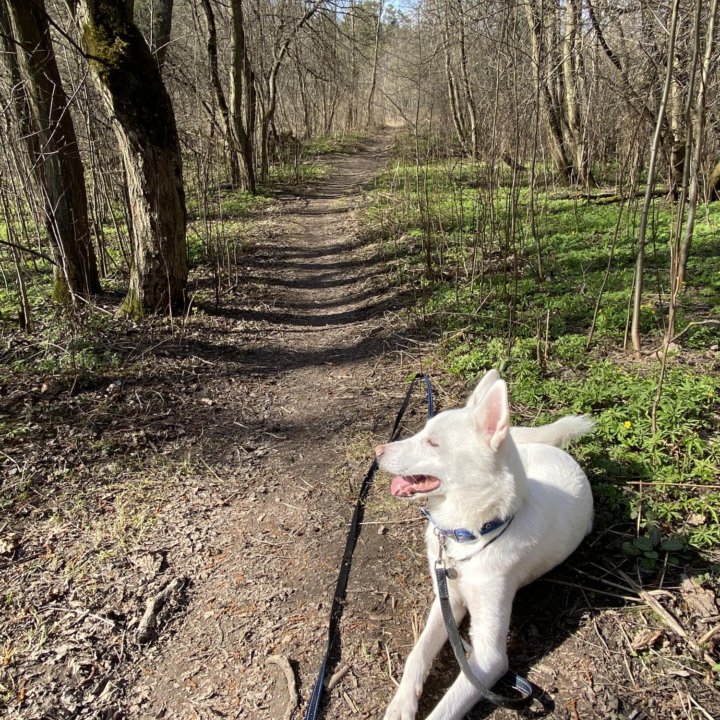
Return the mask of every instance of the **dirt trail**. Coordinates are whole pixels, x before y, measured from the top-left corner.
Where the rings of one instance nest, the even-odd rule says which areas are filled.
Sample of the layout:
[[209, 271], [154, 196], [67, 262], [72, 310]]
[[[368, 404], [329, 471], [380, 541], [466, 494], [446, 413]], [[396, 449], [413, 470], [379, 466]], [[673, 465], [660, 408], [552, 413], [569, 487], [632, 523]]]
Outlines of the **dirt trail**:
[[[372, 179], [387, 159], [384, 140], [355, 155], [338, 157], [332, 163], [332, 177], [316, 192], [286, 203], [282, 220], [286, 233], [263, 244], [251, 257], [251, 285], [236, 304], [223, 312], [229, 323], [223, 361], [251, 368], [255, 385], [228, 383], [217, 389], [224, 407], [224, 423], [235, 411], [237, 419], [224, 432], [229, 446], [226, 460], [229, 500], [203, 514], [205, 528], [197, 527], [202, 540], [188, 570], [192, 580], [187, 615], [142, 660], [138, 680], [129, 694], [131, 711], [149, 717], [201, 717], [282, 718], [289, 697], [279, 667], [265, 663], [270, 654], [287, 657], [298, 675], [302, 704], [307, 700], [324, 644], [330, 597], [358, 484], [369, 461], [371, 445], [386, 434], [410, 369], [401, 338], [388, 329], [385, 311], [399, 307], [398, 289], [388, 288], [383, 258], [359, 240], [354, 210], [362, 196], [360, 185]], [[340, 689], [335, 717], [352, 715], [354, 702], [362, 717], [376, 715], [391, 692], [382, 628], [394, 602], [377, 569], [390, 550], [385, 529], [370, 510], [357, 556], [343, 628], [342, 662], [353, 666]], [[421, 524], [414, 513], [399, 519], [417, 532]], [[403, 617], [404, 634], [410, 635], [409, 617]], [[368, 689], [380, 697], [368, 704]], [[406, 543], [419, 552], [413, 536]], [[385, 493], [377, 491], [381, 507]]]
[[[190, 577], [186, 606], [163, 630], [158, 642], [137, 655], [130, 676], [117, 679], [130, 717], [283, 719], [289, 699], [285, 675], [268, 658], [279, 655], [290, 663], [298, 684], [299, 706], [292, 717], [302, 717], [325, 645], [330, 602], [357, 489], [368, 465], [373, 445], [386, 437], [410, 373], [421, 369], [434, 349], [410, 338], [393, 311], [403, 306], [402, 291], [391, 285], [381, 253], [360, 239], [354, 209], [362, 197], [361, 184], [371, 179], [387, 159], [383, 140], [354, 155], [332, 160], [332, 178], [313, 194], [284, 201], [280, 236], [264, 239], [246, 261], [248, 282], [218, 308], [207, 307], [203, 333], [185, 338], [180, 354], [208, 368], [194, 394], [203, 393], [209, 407], [199, 405], [191, 424], [203, 428], [200, 443], [209, 472], [182, 489], [164, 514], [163, 571], [153, 579], [153, 591], [177, 574]], [[572, 570], [579, 562], [598, 572], [592, 541], [569, 563], [517, 594], [508, 650], [513, 667], [553, 695], [556, 717], [569, 719], [671, 717], [682, 706], [676, 678], [658, 675], [625, 653], [626, 640], [644, 626], [644, 616], [620, 615], [611, 596], [588, 593]], [[423, 525], [416, 508], [393, 500], [381, 475], [370, 495], [363, 530], [357, 549], [342, 621], [339, 666], [350, 668], [330, 695], [325, 718], [380, 718], [392, 695], [404, 661], [427, 612], [432, 593], [421, 542]], [[447, 648], [434, 666], [421, 701], [420, 718], [434, 706], [458, 671]], [[454, 404], [464, 392], [457, 381], [434, 375], [440, 407]], [[468, 717], [513, 718], [517, 714], [480, 705]], [[424, 421], [424, 405], [420, 396], [407, 416], [410, 427]]]
[[[7, 417], [37, 417], [32, 432], [15, 435], [5, 460], [16, 463], [12, 482], [21, 492], [0, 559], [8, 612], [0, 616], [0, 700], [18, 720], [54, 718], [232, 718], [270, 720], [284, 717], [289, 697], [283, 671], [267, 659], [277, 655], [289, 661], [298, 684], [299, 707], [293, 717], [302, 717], [325, 644], [330, 600], [356, 494], [375, 443], [386, 438], [409, 376], [432, 358], [435, 348], [417, 340], [394, 312], [408, 302], [392, 283], [380, 250], [359, 237], [355, 209], [363, 198], [363, 186], [387, 161], [386, 137], [356, 154], [332, 158], [332, 176], [315, 193], [280, 200], [278, 218], [259, 224], [264, 235], [243, 258], [239, 281], [217, 304], [193, 304], [198, 312], [182, 324], [130, 327], [109, 346], [126, 359], [112, 374], [74, 378], [50, 393], [32, 375], [5, 386]], [[650, 633], [651, 643], [672, 641], [662, 623], [633, 604], [624, 607], [612, 582], [603, 586], [603, 538], [592, 536], [568, 563], [517, 594], [508, 649], [512, 666], [554, 696], [556, 717], [572, 720], [685, 718], [689, 694], [710, 711], [720, 706], [706, 673], [671, 650], [666, 661], [651, 663], [630, 644]], [[417, 509], [391, 499], [386, 478], [379, 476], [371, 493], [355, 557], [341, 629], [340, 665], [350, 668], [330, 695], [325, 718], [381, 718], [432, 597]], [[186, 587], [166, 605], [154, 643], [137, 646], [138, 623], [146, 601], [179, 577]], [[420, 703], [423, 718], [458, 672], [448, 650], [435, 663]], [[456, 404], [466, 391], [459, 380], [433, 373], [440, 408]], [[515, 713], [480, 706], [469, 717], [512, 718]], [[420, 396], [407, 415], [410, 428], [423, 422], [425, 410]]]

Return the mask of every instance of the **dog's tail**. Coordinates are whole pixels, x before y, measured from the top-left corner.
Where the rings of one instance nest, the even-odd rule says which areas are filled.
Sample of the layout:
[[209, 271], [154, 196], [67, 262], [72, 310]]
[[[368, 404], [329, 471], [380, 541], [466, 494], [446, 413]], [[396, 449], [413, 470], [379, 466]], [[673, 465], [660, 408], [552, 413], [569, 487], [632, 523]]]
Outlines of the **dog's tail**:
[[594, 420], [585, 415], [564, 417], [550, 424], [536, 427], [511, 427], [511, 436], [516, 443], [538, 443], [561, 447], [565, 446], [575, 439], [592, 431], [595, 424]]

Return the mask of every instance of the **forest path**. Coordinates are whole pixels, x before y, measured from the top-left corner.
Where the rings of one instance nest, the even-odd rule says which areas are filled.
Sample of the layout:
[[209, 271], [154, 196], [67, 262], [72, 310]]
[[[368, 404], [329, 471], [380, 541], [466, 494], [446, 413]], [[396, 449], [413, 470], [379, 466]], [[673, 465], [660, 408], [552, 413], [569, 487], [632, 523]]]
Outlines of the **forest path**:
[[[282, 718], [288, 697], [283, 674], [266, 657], [279, 654], [290, 661], [298, 678], [301, 706], [307, 701], [325, 643], [330, 600], [358, 484], [367, 468], [373, 444], [387, 435], [409, 372], [420, 367], [405, 357], [407, 342], [397, 335], [388, 311], [401, 305], [400, 290], [389, 285], [385, 263], [377, 248], [361, 242], [354, 210], [363, 197], [362, 184], [371, 180], [387, 160], [388, 135], [354, 154], [331, 159], [331, 178], [314, 191], [282, 203], [282, 235], [263, 241], [247, 260], [248, 281], [236, 302], [205, 311], [223, 323], [223, 347], [189, 343], [190, 351], [221, 367], [222, 384], [214, 389], [220, 406], [218, 426], [206, 429], [208, 439], [217, 433], [227, 453], [208, 460], [225, 485], [218, 503], [203, 501], [183, 532], [197, 541], [189, 553], [177, 557], [175, 571], [184, 571], [191, 579], [186, 616], [139, 660], [139, 676], [128, 694], [131, 711], [147, 717], [193, 717]], [[383, 523], [393, 505], [383, 485], [374, 491], [357, 553], [343, 625], [342, 661], [352, 668], [332, 702], [341, 704], [333, 716], [349, 716], [358, 705], [362, 717], [377, 716], [392, 694], [384, 637], [397, 604], [389, 576], [411, 570]], [[396, 506], [400, 543], [409, 547], [415, 570], [423, 565], [419, 535], [422, 524], [416, 513]], [[397, 614], [397, 629], [410, 643], [410, 610]], [[409, 415], [423, 418], [421, 398]], [[429, 588], [421, 587], [421, 617]]]
[[[357, 491], [378, 441], [385, 441], [412, 372], [430, 369], [440, 409], [460, 403], [468, 389], [461, 380], [431, 365], [437, 348], [414, 334], [397, 311], [410, 302], [389, 272], [381, 249], [361, 238], [357, 209], [364, 201], [364, 188], [388, 159], [387, 134], [355, 154], [331, 157], [331, 178], [301, 197], [284, 197], [248, 225], [246, 238], [256, 238], [241, 258], [234, 287], [224, 278], [221, 302], [199, 301], [215, 285], [206, 264], [194, 269], [192, 310], [186, 317], [109, 327], [96, 340], [98, 354], [112, 351], [113, 365], [99, 371], [46, 377], [22, 372], [0, 386], [6, 422], [15, 417], [4, 453], [13, 468], [8, 491], [15, 487], [14, 516], [0, 522], [0, 569], [6, 612], [0, 614], [0, 716], [6, 706], [13, 720], [89, 718], [233, 718], [267, 720], [284, 719], [289, 697], [283, 669], [268, 659], [277, 655], [289, 662], [298, 685], [299, 706], [292, 718], [302, 717], [325, 646], [330, 603]], [[613, 586], [596, 592], [585, 578], [603, 576], [602, 535], [590, 538], [570, 561], [517, 594], [508, 646], [512, 667], [552, 694], [558, 719], [685, 718], [688, 688], [711, 712], [720, 706], [709, 680], [678, 654], [678, 667], [658, 675], [651, 665], [628, 664], [630, 642], [652, 628], [651, 642], [669, 642], [663, 630], [623, 603]], [[329, 695], [324, 718], [381, 718], [432, 596], [422, 539], [424, 525], [415, 506], [391, 498], [386, 477], [379, 473], [368, 500], [341, 625], [340, 664], [349, 669]], [[159, 637], [139, 646], [138, 624], [149, 599], [180, 578], [185, 580], [160, 614]], [[447, 647], [434, 665], [420, 700], [423, 718], [459, 672]], [[406, 416], [408, 431], [423, 423], [426, 409], [419, 391]], [[479, 705], [468, 717], [509, 719], [516, 713]]]
[[[386, 439], [410, 375], [432, 360], [436, 348], [416, 337], [395, 312], [408, 302], [394, 283], [379, 248], [362, 240], [355, 209], [363, 202], [363, 188], [387, 162], [388, 135], [356, 153], [331, 158], [331, 178], [300, 198], [283, 198], [270, 236], [260, 240], [243, 260], [244, 280], [216, 306], [204, 305], [180, 344], [167, 350], [174, 364], [184, 362], [178, 389], [194, 400], [175, 409], [183, 413], [193, 469], [169, 495], [158, 529], [144, 543], [151, 558], [161, 548], [163, 563], [147, 563], [156, 574], [144, 592], [146, 598], [176, 575], [189, 578], [186, 609], [172, 616], [157, 642], [136, 655], [132, 669], [119, 680], [130, 717], [282, 720], [290, 699], [282, 668], [267, 659], [278, 655], [289, 662], [297, 681], [299, 705], [292, 718], [302, 718], [325, 646], [330, 604], [353, 506], [375, 444]], [[325, 718], [381, 718], [415, 636], [424, 623], [432, 594], [424, 553], [423, 524], [416, 507], [392, 499], [385, 476], [379, 473], [368, 499], [363, 530], [357, 546], [341, 626], [339, 666], [349, 670], [328, 696]], [[597, 644], [598, 633], [613, 647], [621, 645], [616, 611], [596, 595], [590, 600], [571, 570], [578, 557], [516, 595], [508, 650], [513, 667], [553, 694], [557, 718], [608, 718], [614, 713], [627, 681], [622, 658]], [[448, 647], [435, 663], [421, 698], [420, 718], [435, 705], [459, 671]], [[431, 366], [439, 409], [457, 404], [467, 390], [458, 380]], [[426, 410], [419, 391], [406, 416], [408, 431], [423, 424]], [[516, 718], [513, 711], [478, 705], [470, 718]], [[593, 560], [591, 543], [582, 550]]]

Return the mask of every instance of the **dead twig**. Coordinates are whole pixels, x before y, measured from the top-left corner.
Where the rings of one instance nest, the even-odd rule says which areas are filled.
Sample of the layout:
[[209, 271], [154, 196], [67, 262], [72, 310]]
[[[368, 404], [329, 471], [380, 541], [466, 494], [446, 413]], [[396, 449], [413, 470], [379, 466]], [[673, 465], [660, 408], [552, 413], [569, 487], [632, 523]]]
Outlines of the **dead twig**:
[[350, 697], [347, 692], [343, 690], [342, 692], [342, 696], [345, 701], [353, 714], [357, 715], [359, 711], [357, 706], [354, 702]]
[[388, 669], [388, 673], [390, 680], [394, 683], [396, 687], [399, 687], [399, 683], [394, 676], [392, 670], [392, 664], [388, 645], [385, 642], [384, 647], [387, 659]]
[[77, 615], [81, 620], [87, 617], [89, 617], [98, 621], [104, 623], [113, 628], [116, 626], [115, 621], [103, 617], [82, 609], [63, 606], [61, 605], [50, 604], [43, 607], [42, 610], [61, 611]]
[[553, 584], [574, 588], [615, 598], [627, 601], [636, 602], [642, 602], [639, 598], [629, 595], [615, 593], [588, 586], [584, 586], [580, 584], [561, 580], [553, 578], [548, 578], [544, 577], [540, 580]]
[[[707, 319], [705, 320], [689, 322], [687, 326], [680, 332], [671, 338], [668, 342], [668, 344], [676, 343], [680, 339], [690, 330], [694, 327], [700, 326], [720, 324], [720, 320], [714, 319]], [[644, 351], [642, 355], [650, 355], [658, 353], [663, 349], [664, 345], [651, 350]]]
[[715, 718], [690, 695], [688, 693], [688, 699], [690, 703], [696, 707], [707, 720], [715, 720]]
[[698, 640], [698, 644], [702, 645], [706, 643], [720, 631], [720, 625], [716, 625], [708, 631], [701, 636]]

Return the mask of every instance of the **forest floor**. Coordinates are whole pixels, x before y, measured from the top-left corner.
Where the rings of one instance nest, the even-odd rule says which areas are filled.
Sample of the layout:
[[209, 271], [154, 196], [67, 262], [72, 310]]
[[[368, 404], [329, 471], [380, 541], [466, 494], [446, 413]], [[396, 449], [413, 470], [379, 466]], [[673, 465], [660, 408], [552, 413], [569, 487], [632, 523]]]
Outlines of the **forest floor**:
[[[264, 227], [243, 260], [242, 281], [218, 304], [201, 302], [182, 324], [142, 326], [128, 332], [115, 350], [124, 359], [114, 371], [70, 382], [21, 372], [2, 382], [4, 422], [18, 419], [3, 451], [12, 494], [0, 522], [3, 615], [0, 624], [0, 701], [11, 718], [204, 718], [281, 719], [291, 701], [283, 665], [287, 660], [297, 683], [299, 705], [293, 717], [302, 717], [324, 650], [330, 602], [357, 489], [369, 465], [373, 446], [387, 437], [409, 376], [420, 369], [432, 372], [441, 408], [457, 403], [468, 388], [438, 369], [433, 343], [400, 314], [410, 290], [394, 286], [380, 248], [363, 242], [356, 216], [367, 184], [388, 160], [387, 135], [354, 154], [331, 157], [330, 179], [300, 196], [282, 196], [264, 218]], [[623, 582], [617, 588], [594, 535], [583, 549], [550, 576], [521, 591], [515, 603], [510, 643], [511, 664], [553, 696], [557, 718], [689, 718], [720, 710], [697, 648], [678, 639]], [[429, 607], [431, 593], [417, 508], [394, 501], [380, 475], [369, 498], [341, 625], [340, 667], [348, 670], [329, 694], [328, 718], [380, 718], [392, 695], [404, 661]], [[457, 670], [446, 651], [431, 675], [421, 706], [422, 714], [432, 707]], [[175, 586], [159, 616], [159, 626], [139, 645], [138, 628], [148, 600]], [[700, 587], [664, 589], [665, 595], [695, 594], [696, 615], [682, 618], [686, 628], [704, 622]], [[411, 428], [421, 425], [425, 412], [419, 391], [406, 421]], [[471, 717], [510, 718], [515, 713], [478, 706]], [[587, 573], [607, 581], [587, 583]]]

